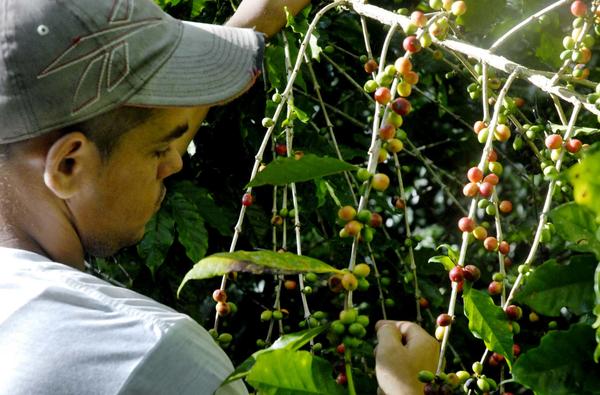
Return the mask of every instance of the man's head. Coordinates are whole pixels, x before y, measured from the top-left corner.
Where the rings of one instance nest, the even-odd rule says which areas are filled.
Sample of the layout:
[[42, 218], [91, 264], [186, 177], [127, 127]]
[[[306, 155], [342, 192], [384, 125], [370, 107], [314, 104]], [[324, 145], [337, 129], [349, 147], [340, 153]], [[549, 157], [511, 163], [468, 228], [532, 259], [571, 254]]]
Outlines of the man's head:
[[80, 244], [79, 248], [96, 255], [112, 254], [121, 247], [135, 243], [142, 237], [145, 224], [156, 211], [164, 195], [163, 180], [181, 168], [181, 153], [199, 126], [209, 106], [229, 101], [243, 93], [255, 80], [262, 59], [263, 37], [251, 30], [181, 22], [166, 15], [150, 0], [0, 0], [0, 144], [4, 144], [2, 199], [5, 203], [0, 211], [0, 225], [8, 223], [18, 229], [6, 237], [23, 238], [50, 257], [60, 257], [67, 245]]

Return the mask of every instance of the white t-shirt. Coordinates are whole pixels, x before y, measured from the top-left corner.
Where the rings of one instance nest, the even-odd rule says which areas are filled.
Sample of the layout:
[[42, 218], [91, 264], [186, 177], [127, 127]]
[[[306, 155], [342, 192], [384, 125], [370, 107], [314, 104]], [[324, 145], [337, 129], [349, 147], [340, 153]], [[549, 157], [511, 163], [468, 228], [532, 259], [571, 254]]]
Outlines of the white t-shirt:
[[[0, 247], [0, 395], [69, 394], [213, 394], [223, 380], [233, 369], [230, 360], [207, 332], [191, 318], [140, 294], [124, 288], [114, 286], [93, 276], [31, 252]], [[219, 390], [217, 394], [247, 394], [244, 384], [239, 381]]]

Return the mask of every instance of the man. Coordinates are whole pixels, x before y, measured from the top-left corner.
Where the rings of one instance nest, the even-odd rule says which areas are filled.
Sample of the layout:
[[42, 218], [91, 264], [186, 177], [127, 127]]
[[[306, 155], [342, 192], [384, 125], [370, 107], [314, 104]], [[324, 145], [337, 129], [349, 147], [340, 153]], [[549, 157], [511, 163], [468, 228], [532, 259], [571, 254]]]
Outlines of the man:
[[[210, 106], [225, 103], [244, 93], [254, 82], [262, 60], [263, 36], [252, 30], [186, 23], [170, 18], [149, 0], [0, 0], [0, 299], [0, 394], [212, 394], [233, 368], [230, 361], [203, 328], [188, 317], [139, 294], [109, 284], [85, 273], [84, 253], [107, 256], [142, 239], [145, 225], [158, 208], [166, 192], [162, 181], [182, 168], [181, 154], [196, 133]], [[307, 0], [245, 0], [228, 25], [252, 28], [271, 36], [285, 23], [283, 3], [296, 13]], [[217, 391], [221, 394], [246, 394], [243, 384], [239, 381]], [[406, 334], [389, 324], [381, 339], [397, 339]], [[395, 394], [393, 383], [384, 390]]]

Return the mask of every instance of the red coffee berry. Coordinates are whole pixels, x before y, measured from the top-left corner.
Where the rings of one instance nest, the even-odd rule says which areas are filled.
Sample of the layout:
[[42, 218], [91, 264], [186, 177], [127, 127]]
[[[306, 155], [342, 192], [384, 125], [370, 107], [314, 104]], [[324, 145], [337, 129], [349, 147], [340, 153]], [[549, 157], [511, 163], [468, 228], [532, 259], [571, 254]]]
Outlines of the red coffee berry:
[[477, 281], [480, 278], [481, 274], [480, 270], [477, 266], [473, 265], [466, 265], [463, 269], [463, 275], [466, 280], [473, 282]]
[[212, 296], [214, 301], [217, 302], [226, 302], [227, 300], [227, 294], [225, 290], [220, 289], [216, 289], [213, 293]]
[[480, 131], [486, 127], [486, 124], [482, 121], [476, 121], [473, 127], [473, 132], [474, 130], [475, 134], [479, 134]]
[[297, 286], [297, 282], [293, 280], [286, 280], [284, 283], [284, 287], [288, 290], [295, 290]]
[[507, 257], [504, 257], [504, 264], [506, 267], [510, 267], [512, 264], [513, 263], [511, 258]]
[[419, 11], [415, 11], [411, 13], [410, 18], [413, 23], [417, 26], [419, 27], [423, 27], [425, 26], [427, 22], [427, 18], [423, 12]]
[[228, 315], [231, 311], [230, 305], [227, 303], [222, 302], [218, 302], [215, 308], [219, 316], [224, 316]]
[[413, 35], [406, 37], [403, 42], [403, 48], [407, 51], [412, 53], [416, 53], [420, 51], [421, 49], [421, 44], [417, 38]]
[[420, 297], [419, 300], [419, 304], [421, 308], [426, 309], [430, 306], [429, 300], [423, 297]]
[[493, 173], [486, 175], [485, 178], [483, 180], [484, 183], [489, 183], [493, 185], [497, 185], [499, 183], [499, 179], [498, 175], [497, 175]]
[[406, 205], [405, 201], [401, 198], [397, 196], [394, 199], [394, 204], [395, 208], [402, 210], [405, 209]]
[[483, 197], [487, 197], [491, 196], [494, 186], [492, 183], [486, 181], [479, 185], [479, 192]]
[[519, 306], [513, 305], [508, 305], [504, 310], [506, 315], [509, 319], [514, 321], [519, 320], [522, 316], [522, 310]]
[[581, 0], [575, 0], [571, 5], [570, 10], [572, 14], [576, 17], [582, 17], [586, 15], [588, 8], [585, 2]]
[[513, 353], [515, 357], [519, 355], [521, 353], [521, 349], [519, 345], [515, 343], [514, 345], [513, 343]]
[[377, 228], [382, 226], [383, 222], [383, 219], [381, 215], [377, 213], [372, 213], [369, 221], [369, 225], [373, 228]]
[[510, 246], [508, 242], [504, 241], [502, 241], [498, 246], [498, 250], [501, 254], [506, 255], [510, 252]]
[[378, 65], [376, 61], [373, 59], [369, 59], [364, 65], [364, 71], [370, 74], [374, 72], [378, 69]]
[[401, 57], [399, 58], [398, 58], [394, 64], [397, 70], [400, 74], [405, 75], [411, 71], [412, 69], [412, 64], [409, 58]]
[[386, 87], [380, 87], [375, 91], [374, 96], [375, 100], [379, 103], [383, 105], [386, 105], [391, 99], [391, 94], [390, 90]]
[[438, 326], [443, 327], [450, 325], [452, 322], [452, 318], [449, 314], [443, 313], [437, 317], [436, 322]]
[[472, 218], [466, 217], [464, 217], [459, 220], [458, 225], [459, 229], [463, 232], [472, 232], [475, 227], [475, 223]]
[[463, 268], [460, 266], [456, 266], [451, 269], [449, 273], [449, 277], [452, 282], [460, 282], [462, 281], [464, 277]]
[[411, 112], [412, 108], [412, 107], [411, 103], [406, 99], [401, 97], [394, 100], [391, 105], [392, 110], [396, 113], [402, 116], [406, 116], [407, 115]]
[[489, 251], [493, 251], [497, 249], [498, 247], [498, 242], [496, 238], [492, 236], [488, 236], [484, 241], [484, 248]]
[[275, 147], [275, 150], [278, 155], [282, 156], [286, 156], [287, 154], [287, 148], [286, 144], [282, 143], [277, 143]]
[[242, 205], [247, 207], [252, 205], [254, 201], [253, 195], [249, 193], [245, 193], [242, 198]]
[[471, 182], [475, 183], [480, 182], [483, 178], [483, 174], [482, 170], [477, 167], [473, 167], [468, 170], [467, 177]]
[[498, 157], [497, 158], [497, 153], [493, 148], [488, 155], [488, 162], [493, 162], [497, 161]]
[[353, 237], [358, 235], [362, 229], [363, 228], [363, 224], [355, 220], [350, 220], [344, 227], [344, 228], [349, 236]]
[[463, 194], [468, 197], [472, 197], [476, 196], [479, 192], [479, 185], [476, 183], [467, 183], [463, 188]]
[[344, 354], [345, 352], [345, 345], [342, 343], [341, 343], [336, 347], [336, 351], [340, 354]]
[[417, 84], [419, 80], [419, 76], [416, 72], [412, 71], [410, 71], [405, 74], [404, 75], [404, 81], [411, 85], [415, 85]]
[[502, 283], [497, 281], [492, 281], [488, 286], [488, 293], [491, 295], [497, 295], [501, 293], [502, 291]]
[[557, 134], [554, 134], [547, 136], [545, 140], [545, 144], [548, 149], [557, 149], [561, 147], [563, 141], [561, 136]]
[[499, 207], [500, 212], [505, 213], [509, 213], [512, 211], [513, 207], [512, 202], [507, 200], [504, 200], [500, 202]]
[[503, 355], [499, 354], [494, 352], [491, 357], [499, 363], [503, 362], [505, 359]]
[[339, 373], [337, 377], [336, 378], [336, 383], [340, 385], [346, 385], [347, 383], [347, 377], [345, 373]]
[[580, 140], [576, 139], [568, 139], [565, 145], [566, 150], [571, 153], [576, 153], [580, 150], [582, 146], [582, 142]]
[[354, 207], [347, 205], [349, 206], [344, 206], [338, 210], [338, 217], [341, 219], [345, 221], [350, 221], [354, 219], [356, 215], [356, 210]]
[[392, 125], [388, 123], [386, 124], [385, 124], [380, 128], [378, 133], [379, 137], [383, 140], [389, 140], [395, 137], [396, 133], [396, 128]]

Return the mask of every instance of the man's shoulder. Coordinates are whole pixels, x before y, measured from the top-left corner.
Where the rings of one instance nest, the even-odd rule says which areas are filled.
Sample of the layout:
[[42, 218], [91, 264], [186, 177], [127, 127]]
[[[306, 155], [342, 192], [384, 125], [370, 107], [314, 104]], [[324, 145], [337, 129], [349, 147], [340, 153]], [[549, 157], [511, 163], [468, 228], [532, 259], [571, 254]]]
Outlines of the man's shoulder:
[[59, 314], [64, 318], [80, 315], [82, 319], [91, 319], [95, 316], [101, 316], [105, 322], [118, 317], [128, 317], [143, 322], [154, 331], [159, 330], [166, 331], [179, 320], [189, 320], [187, 316], [132, 290], [116, 286], [96, 277], [65, 265], [51, 261], [37, 254], [26, 251], [0, 248], [0, 290], [11, 302], [0, 307], [0, 316], [17, 313], [25, 304], [45, 310], [40, 312]]

